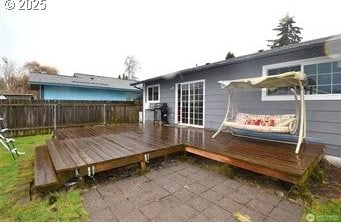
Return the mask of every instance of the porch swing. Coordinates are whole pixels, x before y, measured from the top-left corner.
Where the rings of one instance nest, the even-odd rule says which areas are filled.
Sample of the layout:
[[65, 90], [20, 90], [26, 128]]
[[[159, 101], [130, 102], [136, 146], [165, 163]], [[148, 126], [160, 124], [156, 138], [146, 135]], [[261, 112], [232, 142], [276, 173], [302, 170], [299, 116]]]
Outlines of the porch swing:
[[[295, 144], [296, 146], [295, 153], [298, 154], [303, 140], [306, 140], [306, 108], [304, 94], [304, 86], [306, 83], [306, 76], [300, 72], [288, 72], [270, 76], [265, 76], [247, 79], [241, 79], [229, 81], [218, 81], [223, 90], [226, 87], [228, 95], [228, 104], [225, 117], [217, 132], [211, 138], [215, 138], [224, 128], [228, 128], [233, 135], [250, 138], [284, 143]], [[258, 114], [238, 113], [234, 100], [234, 91], [239, 89], [268, 88], [270, 91], [281, 87], [290, 87], [295, 99], [296, 105], [296, 114], [284, 114], [272, 115]], [[299, 92], [300, 102], [296, 92], [297, 87], [300, 93]], [[298, 136], [295, 134], [299, 128]]]

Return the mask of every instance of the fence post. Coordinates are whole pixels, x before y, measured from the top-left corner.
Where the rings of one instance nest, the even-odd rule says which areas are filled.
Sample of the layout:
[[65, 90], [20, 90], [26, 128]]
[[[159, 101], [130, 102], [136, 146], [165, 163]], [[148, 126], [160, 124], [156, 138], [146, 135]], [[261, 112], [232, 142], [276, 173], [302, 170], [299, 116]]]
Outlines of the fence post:
[[106, 104], [103, 104], [103, 124], [105, 127], [106, 123]]
[[57, 113], [56, 108], [57, 110], [57, 104], [54, 104], [54, 130], [56, 130], [57, 126]]

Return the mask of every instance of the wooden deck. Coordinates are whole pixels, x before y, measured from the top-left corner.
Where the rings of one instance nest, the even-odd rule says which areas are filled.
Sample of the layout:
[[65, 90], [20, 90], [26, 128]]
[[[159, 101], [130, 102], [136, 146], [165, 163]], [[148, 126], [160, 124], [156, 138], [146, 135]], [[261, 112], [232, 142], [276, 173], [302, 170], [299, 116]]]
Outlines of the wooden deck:
[[[304, 182], [313, 168], [318, 164], [322, 157], [324, 145], [302, 144], [300, 155], [294, 154], [295, 146], [286, 144], [266, 142], [236, 137], [226, 133], [219, 134], [215, 139], [210, 139], [214, 132], [210, 130], [169, 126], [128, 124], [102, 127], [90, 127], [59, 129], [55, 132], [55, 138], [47, 142], [48, 155], [41, 152], [47, 147], [37, 148], [38, 153], [35, 159], [43, 159], [47, 162], [36, 160], [36, 187], [40, 188], [56, 184], [48, 165], [53, 166], [59, 185], [76, 176], [86, 176], [93, 168], [95, 173], [134, 163], [140, 163], [144, 167], [146, 158], [151, 159], [178, 152], [187, 152], [269, 176], [295, 184], [300, 184]], [[41, 168], [50, 170], [42, 172]], [[50, 176], [44, 176], [46, 172]]]

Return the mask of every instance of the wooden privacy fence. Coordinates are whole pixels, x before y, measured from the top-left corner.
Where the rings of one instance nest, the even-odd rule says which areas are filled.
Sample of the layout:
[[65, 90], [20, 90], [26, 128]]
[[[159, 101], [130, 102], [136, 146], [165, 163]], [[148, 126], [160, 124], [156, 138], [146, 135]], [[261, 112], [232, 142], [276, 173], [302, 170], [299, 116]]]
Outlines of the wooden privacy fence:
[[13, 100], [0, 101], [0, 116], [6, 120], [11, 136], [19, 136], [49, 133], [56, 128], [71, 127], [94, 125], [102, 125], [118, 123], [137, 123], [139, 119], [139, 112], [141, 108], [141, 103], [133, 102], [116, 102], [98, 101], [94, 102], [90, 101], [37, 101]]

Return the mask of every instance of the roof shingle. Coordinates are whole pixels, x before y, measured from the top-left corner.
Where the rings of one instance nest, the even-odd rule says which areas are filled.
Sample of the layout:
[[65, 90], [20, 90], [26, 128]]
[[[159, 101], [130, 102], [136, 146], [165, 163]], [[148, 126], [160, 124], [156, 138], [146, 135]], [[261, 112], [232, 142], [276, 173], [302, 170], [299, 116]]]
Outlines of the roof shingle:
[[107, 89], [128, 90], [137, 91], [137, 89], [130, 85], [137, 81], [130, 80], [126, 80], [114, 78], [92, 75], [76, 73], [72, 76], [58, 75], [51, 75], [36, 73], [31, 73], [29, 77], [29, 81], [30, 85], [59, 85], [66, 86], [83, 87], [96, 88]]

